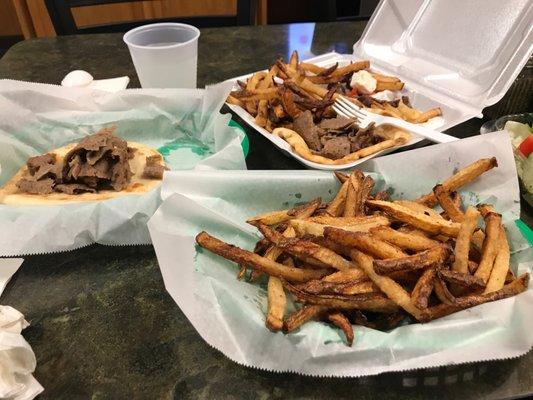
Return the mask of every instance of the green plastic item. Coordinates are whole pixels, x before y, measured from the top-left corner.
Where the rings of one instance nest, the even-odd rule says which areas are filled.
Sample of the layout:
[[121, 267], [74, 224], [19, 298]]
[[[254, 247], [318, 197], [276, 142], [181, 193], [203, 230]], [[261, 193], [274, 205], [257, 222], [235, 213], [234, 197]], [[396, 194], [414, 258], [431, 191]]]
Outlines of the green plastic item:
[[526, 225], [522, 220], [519, 219], [515, 221], [515, 223], [522, 234], [531, 245], [533, 245], [533, 230]]
[[244, 129], [240, 124], [233, 120], [230, 120], [229, 125], [231, 127], [235, 127], [239, 129], [243, 132], [244, 136], [243, 140], [242, 140], [241, 144], [245, 158], [247, 156], [249, 152], [249, 140]]

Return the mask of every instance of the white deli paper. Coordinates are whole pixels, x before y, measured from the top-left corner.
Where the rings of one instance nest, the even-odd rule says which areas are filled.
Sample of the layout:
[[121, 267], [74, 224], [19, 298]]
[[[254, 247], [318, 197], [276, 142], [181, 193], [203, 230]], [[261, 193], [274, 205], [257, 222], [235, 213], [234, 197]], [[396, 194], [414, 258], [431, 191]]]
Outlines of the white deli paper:
[[[219, 111], [232, 85], [227, 83], [211, 86], [204, 90], [174, 89], [134, 89], [111, 93], [82, 88], [67, 88], [58, 86], [5, 80], [0, 80], [0, 187], [26, 162], [28, 158], [76, 141], [88, 134], [94, 133], [103, 127], [116, 126], [115, 133], [125, 139], [143, 143], [161, 151], [170, 169], [246, 169], [241, 143], [244, 135], [239, 129], [227, 126], [231, 115], [222, 115]], [[96, 242], [109, 245], [126, 245], [151, 243], [146, 223], [160, 203], [159, 187], [146, 194], [125, 196], [105, 201], [71, 204], [59, 206], [19, 207], [0, 205], [0, 257], [70, 250]]]
[[[265, 284], [253, 284], [235, 279], [238, 269], [235, 264], [196, 246], [194, 237], [204, 230], [232, 244], [251, 249], [260, 236], [255, 229], [244, 222], [247, 217], [268, 211], [285, 208], [320, 196], [328, 202], [340, 187], [332, 173], [316, 171], [217, 171], [193, 173], [183, 171], [166, 174], [162, 189], [163, 203], [148, 223], [149, 229], [167, 290], [202, 337], [211, 345], [236, 362], [249, 366], [276, 371], [291, 371], [309, 375], [350, 377], [478, 361], [516, 357], [528, 352], [533, 343], [531, 310], [533, 306], [533, 285], [525, 292], [515, 297], [474, 307], [426, 324], [414, 324], [399, 327], [389, 332], [382, 332], [355, 325], [355, 340], [352, 347], [346, 346], [341, 331], [321, 322], [306, 323], [298, 331], [288, 334], [270, 332], [264, 324], [267, 300]], [[492, 202], [504, 218], [512, 247], [512, 268], [516, 273], [531, 272], [533, 261], [533, 250], [520, 234], [513, 223], [519, 214], [519, 195], [514, 160], [507, 135], [495, 133], [376, 159], [364, 169], [374, 171], [378, 190], [392, 184], [395, 196], [416, 197], [431, 190], [435, 183], [452, 174], [456, 168], [467, 165], [479, 158], [496, 156], [500, 165], [461, 191], [466, 203]]]

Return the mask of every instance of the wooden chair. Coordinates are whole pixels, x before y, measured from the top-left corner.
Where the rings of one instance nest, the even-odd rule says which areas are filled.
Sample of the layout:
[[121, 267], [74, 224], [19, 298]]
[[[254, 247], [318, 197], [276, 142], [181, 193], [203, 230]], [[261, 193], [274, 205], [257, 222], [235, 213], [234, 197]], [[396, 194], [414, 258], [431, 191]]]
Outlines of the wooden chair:
[[78, 7], [103, 5], [115, 3], [129, 3], [142, 1], [144, 0], [44, 0], [57, 35], [66, 35], [90, 33], [124, 32], [138, 26], [150, 23], [159, 22], [180, 22], [190, 24], [200, 28], [207, 27], [213, 27], [243, 25], [251, 25], [255, 23], [257, 0], [237, 0], [237, 11], [236, 15], [203, 16], [185, 17], [173, 17], [156, 19], [132, 21], [113, 23], [83, 27], [78, 27], [73, 16], [72, 9]]

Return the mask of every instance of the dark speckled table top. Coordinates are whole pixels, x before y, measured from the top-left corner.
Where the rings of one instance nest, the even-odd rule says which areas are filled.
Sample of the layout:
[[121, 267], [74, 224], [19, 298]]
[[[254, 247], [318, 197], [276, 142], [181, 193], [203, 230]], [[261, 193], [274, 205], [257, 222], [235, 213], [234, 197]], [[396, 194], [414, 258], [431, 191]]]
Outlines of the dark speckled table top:
[[[390, 373], [362, 379], [342, 379], [314, 378], [254, 370], [233, 363], [203, 341], [165, 290], [153, 248], [149, 246], [119, 247], [93, 246], [67, 253], [27, 257], [24, 263], [7, 287], [0, 301], [21, 310], [31, 324], [23, 333], [37, 356], [36, 377], [45, 388], [42, 399], [219, 399], [353, 398], [408, 399], [436, 398], [457, 399], [493, 399], [521, 397], [533, 394], [533, 352], [517, 359], [402, 373]], [[348, 52], [363, 30], [364, 22], [282, 25], [278, 26], [203, 29], [199, 43], [198, 82], [201, 86], [267, 67], [277, 55], [286, 56], [296, 47], [303, 54], [319, 54], [329, 51]], [[72, 69], [85, 69], [98, 79], [126, 75], [133, 79], [130, 86], [137, 87], [138, 82], [129, 54], [119, 34], [104, 34], [28, 40], [13, 46], [0, 61], [0, 77], [57, 84]], [[249, 169], [300, 169], [300, 165], [275, 150], [263, 137], [247, 129], [251, 147], [247, 161]], [[475, 119], [452, 129], [448, 132], [461, 137], [477, 134], [483, 121]], [[531, 209], [522, 214], [531, 226]]]

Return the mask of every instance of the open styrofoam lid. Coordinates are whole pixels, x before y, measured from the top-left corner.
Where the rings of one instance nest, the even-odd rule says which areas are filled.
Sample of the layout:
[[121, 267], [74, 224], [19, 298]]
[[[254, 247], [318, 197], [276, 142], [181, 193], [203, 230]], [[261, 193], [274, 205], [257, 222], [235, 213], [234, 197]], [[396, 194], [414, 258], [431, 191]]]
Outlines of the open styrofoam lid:
[[354, 46], [354, 53], [358, 58], [369, 59], [381, 68], [423, 87], [428, 91], [480, 109], [501, 99], [529, 58], [533, 49], [533, 0], [382, 0], [370, 20], [361, 38]]

